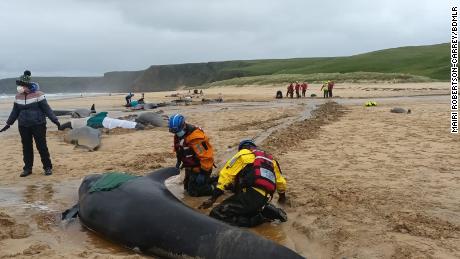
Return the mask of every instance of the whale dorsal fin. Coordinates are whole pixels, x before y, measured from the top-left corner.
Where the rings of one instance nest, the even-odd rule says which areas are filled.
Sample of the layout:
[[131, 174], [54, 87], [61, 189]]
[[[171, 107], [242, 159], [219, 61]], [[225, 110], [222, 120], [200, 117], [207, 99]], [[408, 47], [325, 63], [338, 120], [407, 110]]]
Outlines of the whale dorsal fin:
[[178, 169], [174, 167], [169, 167], [167, 168], [163, 168], [155, 171], [148, 174], [147, 177], [155, 181], [159, 182], [164, 183], [165, 180], [180, 173], [179, 169]]

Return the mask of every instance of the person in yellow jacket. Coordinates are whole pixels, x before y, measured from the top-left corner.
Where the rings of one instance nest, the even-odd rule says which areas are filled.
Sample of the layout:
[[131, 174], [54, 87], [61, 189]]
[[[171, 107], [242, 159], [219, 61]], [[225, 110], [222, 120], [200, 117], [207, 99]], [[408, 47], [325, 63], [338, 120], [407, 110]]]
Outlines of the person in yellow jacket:
[[176, 154], [177, 161], [176, 166], [179, 169], [184, 167], [185, 171], [184, 188], [190, 196], [198, 197], [199, 196], [208, 196], [212, 194], [214, 187], [211, 183], [210, 177], [214, 163], [213, 154], [213, 149], [208, 138], [202, 129], [193, 125], [185, 123], [185, 117], [180, 114], [175, 114], [169, 118], [169, 131], [174, 134], [174, 150]]
[[322, 86], [321, 89], [323, 92], [323, 98], [329, 98], [328, 87], [328, 82], [326, 81], [324, 81]]
[[204, 202], [199, 208], [209, 208], [226, 189], [231, 189], [236, 193], [217, 206], [213, 208], [209, 216], [224, 221], [230, 224], [245, 227], [251, 227], [256, 226], [264, 222], [278, 219], [284, 222], [287, 218], [286, 213], [281, 209], [275, 207], [269, 203], [275, 192], [278, 192], [279, 197], [278, 202], [283, 204], [286, 200], [285, 192], [286, 190], [286, 181], [282, 174], [278, 163], [270, 154], [258, 149], [255, 143], [251, 140], [242, 140], [238, 146], [239, 151], [228, 161], [220, 172], [217, 185], [211, 198]]

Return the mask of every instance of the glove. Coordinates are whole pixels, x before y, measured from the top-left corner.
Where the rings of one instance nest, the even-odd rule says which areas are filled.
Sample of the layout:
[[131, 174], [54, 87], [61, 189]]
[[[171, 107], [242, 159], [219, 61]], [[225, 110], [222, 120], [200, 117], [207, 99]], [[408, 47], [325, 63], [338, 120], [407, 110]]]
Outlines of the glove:
[[0, 131], [1, 132], [8, 130], [10, 128], [10, 124], [9, 126], [8, 124], [4, 126]]
[[212, 206], [215, 202], [219, 196], [223, 194], [223, 191], [218, 188], [215, 188], [211, 197], [200, 205], [198, 208], [199, 209], [206, 209]]
[[199, 209], [207, 209], [211, 207], [217, 199], [218, 198], [214, 198], [212, 197], [202, 203], [198, 208]]
[[55, 125], [57, 126], [58, 130], [61, 130], [61, 125], [59, 121], [55, 122]]
[[182, 163], [180, 159], [177, 159], [177, 161], [175, 166], [178, 170], [179, 168], [180, 170], [181, 164]]
[[279, 193], [278, 196], [279, 194], [278, 203], [281, 204], [285, 204], [286, 202], [286, 198], [285, 193]]

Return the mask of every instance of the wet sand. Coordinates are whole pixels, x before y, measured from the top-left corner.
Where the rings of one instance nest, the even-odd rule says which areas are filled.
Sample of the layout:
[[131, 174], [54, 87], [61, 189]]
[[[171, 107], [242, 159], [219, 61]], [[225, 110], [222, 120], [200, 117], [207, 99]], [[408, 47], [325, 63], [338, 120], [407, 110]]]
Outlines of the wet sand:
[[[458, 165], [459, 137], [449, 134], [448, 96], [437, 96], [448, 91], [449, 83], [432, 84], [368, 85], [338, 85], [334, 95], [345, 97], [367, 97], [363, 99], [334, 98], [335, 103], [322, 104], [326, 101], [318, 98], [272, 100], [278, 86], [204, 89], [207, 98], [216, 98], [221, 94], [226, 102], [219, 104], [180, 106], [161, 108], [165, 114], [184, 113], [189, 121], [204, 128], [216, 150], [216, 160], [220, 166], [234, 151], [239, 140], [246, 137], [254, 137], [277, 157], [288, 180], [288, 203], [285, 207], [290, 220], [283, 224], [266, 224], [253, 230], [289, 247], [310, 258], [460, 258], [460, 181]], [[63, 136], [50, 122], [48, 137], [49, 146], [55, 168], [53, 176], [45, 177], [42, 173], [39, 157], [36, 151], [34, 173], [26, 178], [20, 178], [22, 159], [20, 139], [14, 126], [7, 135], [0, 135], [1, 148], [0, 193], [0, 258], [20, 258], [32, 256], [36, 258], [144, 258], [83, 229], [76, 221], [63, 226], [59, 219], [59, 213], [75, 203], [80, 179], [88, 173], [110, 171], [125, 171], [141, 175], [160, 167], [175, 165], [171, 136], [167, 129], [158, 128], [141, 131], [116, 130], [103, 134], [102, 145], [96, 152], [88, 152], [63, 142]], [[88, 107], [94, 102], [99, 110], [108, 110], [112, 117], [133, 114], [122, 110], [123, 96], [108, 96], [49, 101], [53, 108], [67, 108]], [[196, 207], [204, 198], [196, 199], [185, 196], [182, 192], [179, 178], [167, 181], [170, 189], [192, 207]], [[164, 96], [174, 92], [146, 93], [146, 100], [158, 102], [172, 99]], [[388, 111], [396, 106], [412, 109], [412, 114], [395, 114]], [[365, 108], [362, 103], [373, 97], [378, 103], [377, 107]], [[397, 96], [432, 95], [418, 98], [378, 98]], [[0, 103], [0, 110], [10, 109], [11, 103]], [[309, 119], [309, 113], [317, 104], [318, 108]], [[379, 90], [365, 91], [371, 87]], [[61, 117], [63, 122], [69, 118]]]

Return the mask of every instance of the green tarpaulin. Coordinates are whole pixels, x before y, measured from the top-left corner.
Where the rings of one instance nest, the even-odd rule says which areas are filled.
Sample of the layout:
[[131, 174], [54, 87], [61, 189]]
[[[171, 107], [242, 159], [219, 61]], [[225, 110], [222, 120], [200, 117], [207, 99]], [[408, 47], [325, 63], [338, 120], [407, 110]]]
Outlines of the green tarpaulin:
[[140, 176], [138, 176], [130, 175], [126, 173], [116, 172], [108, 172], [110, 173], [106, 173], [97, 181], [94, 184], [90, 189], [90, 193], [94, 192], [105, 191], [109, 191], [118, 187], [124, 183], [136, 178]]
[[91, 127], [92, 128], [98, 129], [99, 128], [103, 128], [103, 124], [102, 123], [105, 117], [107, 117], [107, 112], [101, 112], [96, 114], [87, 120], [87, 126]]

